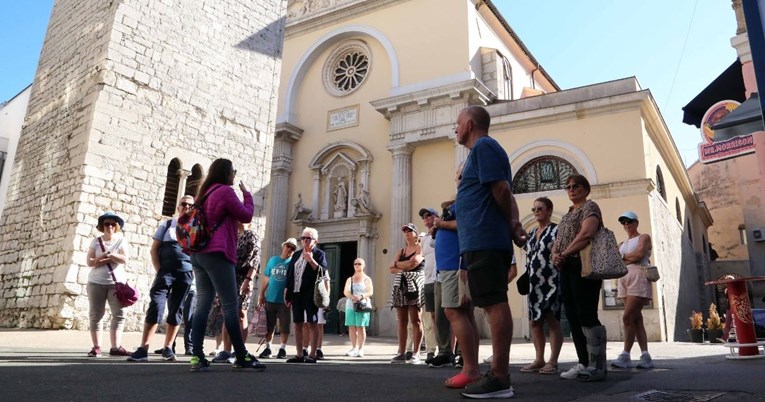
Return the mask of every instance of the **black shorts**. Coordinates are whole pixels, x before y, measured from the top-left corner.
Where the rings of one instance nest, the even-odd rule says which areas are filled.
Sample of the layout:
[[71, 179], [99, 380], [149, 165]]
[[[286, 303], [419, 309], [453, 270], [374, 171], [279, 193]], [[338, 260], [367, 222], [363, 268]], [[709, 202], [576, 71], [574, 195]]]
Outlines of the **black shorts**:
[[292, 301], [292, 315], [293, 323], [299, 324], [304, 323], [318, 323], [318, 308], [313, 301], [313, 294], [294, 293]]
[[463, 253], [462, 256], [465, 260], [468, 273], [468, 284], [473, 304], [479, 307], [485, 307], [501, 303], [508, 303], [507, 292], [508, 288], [507, 279], [508, 271], [511, 265], [513, 253], [507, 250], [478, 250]]
[[267, 322], [267, 332], [271, 333], [274, 331], [278, 317], [280, 333], [285, 334], [290, 334], [290, 310], [282, 303], [274, 303], [266, 302], [265, 306]]

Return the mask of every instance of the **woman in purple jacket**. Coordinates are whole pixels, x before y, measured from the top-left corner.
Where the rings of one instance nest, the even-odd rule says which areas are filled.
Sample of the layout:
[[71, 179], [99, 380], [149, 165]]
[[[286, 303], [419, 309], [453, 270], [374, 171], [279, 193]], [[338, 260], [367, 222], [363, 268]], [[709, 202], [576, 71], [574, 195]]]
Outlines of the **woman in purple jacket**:
[[[252, 355], [246, 349], [239, 326], [238, 309], [238, 302], [241, 290], [236, 288], [235, 267], [237, 260], [237, 234], [238, 222], [248, 223], [252, 220], [254, 205], [252, 196], [243, 183], [239, 182], [239, 187], [243, 194], [244, 201], [240, 202], [232, 186], [236, 175], [231, 161], [226, 159], [217, 159], [211, 165], [207, 176], [197, 193], [200, 198], [197, 207], [204, 211], [205, 222], [212, 232], [211, 237], [205, 248], [191, 255], [191, 261], [196, 279], [197, 293], [197, 302], [192, 325], [192, 342], [194, 355], [191, 359], [191, 371], [201, 371], [210, 367], [203, 350], [204, 334], [212, 302], [217, 291], [224, 316], [224, 322], [236, 354], [233, 370], [262, 370], [266, 368]], [[253, 278], [246, 278], [241, 289], [251, 289], [250, 283]]]

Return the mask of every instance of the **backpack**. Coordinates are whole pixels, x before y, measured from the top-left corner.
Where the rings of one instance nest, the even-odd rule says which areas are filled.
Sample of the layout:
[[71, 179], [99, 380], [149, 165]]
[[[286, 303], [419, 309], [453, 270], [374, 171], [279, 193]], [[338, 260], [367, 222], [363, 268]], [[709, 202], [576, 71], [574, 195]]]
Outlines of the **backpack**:
[[205, 248], [214, 232], [217, 230], [218, 224], [209, 229], [204, 213], [204, 203], [208, 197], [210, 195], [219, 188], [224, 186], [219, 184], [219, 186], [207, 192], [198, 203], [193, 206], [190, 212], [180, 215], [177, 222], [176, 231], [177, 241], [185, 253], [198, 252]]

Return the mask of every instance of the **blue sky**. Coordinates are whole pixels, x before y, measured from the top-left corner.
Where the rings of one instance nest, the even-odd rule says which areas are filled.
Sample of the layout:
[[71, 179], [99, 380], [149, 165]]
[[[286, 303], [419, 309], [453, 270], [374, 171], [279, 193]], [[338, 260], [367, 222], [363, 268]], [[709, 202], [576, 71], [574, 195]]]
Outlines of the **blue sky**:
[[[682, 123], [682, 107], [736, 59], [736, 52], [729, 44], [736, 31], [735, 17], [729, 0], [646, 0], [634, 1], [612, 0], [494, 0], [496, 5], [531, 52], [562, 89], [572, 88], [626, 77], [635, 76], [643, 89], [650, 89], [661, 110], [686, 165], [693, 163], [697, 158], [697, 145], [702, 139], [697, 128]], [[52, 6], [54, 0], [23, 0], [19, 1], [4, 1], [0, 8], [0, 102], [10, 99], [27, 86], [33, 79]]]

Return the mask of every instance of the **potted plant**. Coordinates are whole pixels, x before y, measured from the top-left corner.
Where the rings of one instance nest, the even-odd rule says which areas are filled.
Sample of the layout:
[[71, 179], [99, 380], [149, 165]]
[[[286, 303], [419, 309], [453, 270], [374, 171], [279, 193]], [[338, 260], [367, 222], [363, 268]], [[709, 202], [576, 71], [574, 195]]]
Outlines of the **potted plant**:
[[703, 343], [703, 335], [702, 322], [703, 318], [701, 312], [692, 311], [692, 313], [690, 317], [691, 327], [688, 331], [690, 338], [691, 342], [698, 343]]
[[721, 320], [715, 304], [713, 302], [709, 308], [709, 316], [706, 322], [706, 331], [707, 339], [709, 339], [710, 343], [720, 343], [724, 342], [721, 339], [723, 335], [723, 324]]

